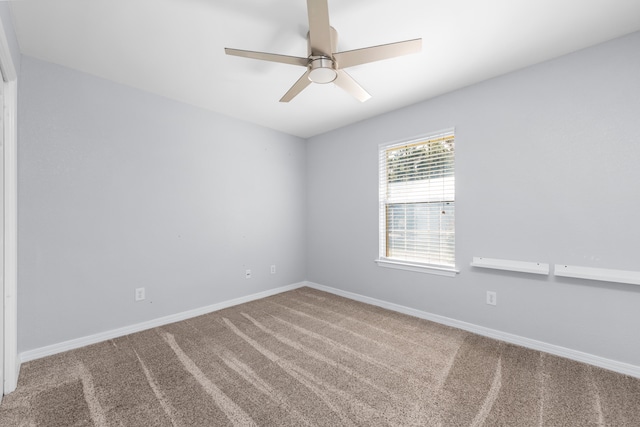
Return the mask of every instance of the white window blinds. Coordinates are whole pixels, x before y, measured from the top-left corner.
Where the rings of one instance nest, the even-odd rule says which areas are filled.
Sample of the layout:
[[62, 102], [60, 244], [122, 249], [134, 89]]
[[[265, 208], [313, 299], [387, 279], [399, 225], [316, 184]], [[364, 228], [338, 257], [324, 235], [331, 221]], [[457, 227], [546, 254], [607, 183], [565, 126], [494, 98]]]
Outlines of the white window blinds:
[[380, 258], [390, 260], [431, 265], [439, 267], [455, 267], [455, 215], [454, 134], [451, 130], [415, 140], [380, 146], [379, 180], [380, 194]]

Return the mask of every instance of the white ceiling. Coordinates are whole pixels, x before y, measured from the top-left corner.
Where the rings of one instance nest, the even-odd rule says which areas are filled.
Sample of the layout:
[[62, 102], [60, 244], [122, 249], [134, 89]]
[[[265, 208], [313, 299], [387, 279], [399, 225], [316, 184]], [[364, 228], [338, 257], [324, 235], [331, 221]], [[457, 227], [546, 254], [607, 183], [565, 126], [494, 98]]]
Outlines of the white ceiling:
[[328, 0], [331, 25], [339, 32], [338, 50], [342, 51], [420, 37], [424, 39], [422, 53], [354, 67], [347, 70], [373, 97], [362, 104], [332, 84], [310, 86], [288, 104], [277, 102], [305, 70], [301, 67], [224, 55], [224, 47], [302, 56], [307, 56], [306, 35], [308, 28], [305, 0], [26, 0], [11, 2], [14, 23], [22, 53], [190, 104], [298, 136], [308, 137], [436, 96], [477, 82], [633, 32], [640, 30], [640, 0]]

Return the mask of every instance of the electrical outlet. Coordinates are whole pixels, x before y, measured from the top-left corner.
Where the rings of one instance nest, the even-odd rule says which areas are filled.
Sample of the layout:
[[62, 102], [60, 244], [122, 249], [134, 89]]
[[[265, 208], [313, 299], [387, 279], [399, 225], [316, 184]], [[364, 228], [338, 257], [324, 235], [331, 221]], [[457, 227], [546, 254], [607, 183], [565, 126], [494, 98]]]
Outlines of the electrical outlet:
[[141, 288], [136, 288], [135, 291], [135, 301], [141, 301], [145, 299], [145, 288], [143, 287]]
[[270, 270], [271, 274], [276, 274], [276, 265], [271, 265], [271, 266]]
[[250, 279], [251, 277], [251, 270], [249, 269], [248, 268], [245, 272], [245, 277], [246, 279]]
[[491, 305], [497, 305], [497, 296], [496, 292], [491, 291], [487, 291], [486, 296], [486, 304]]

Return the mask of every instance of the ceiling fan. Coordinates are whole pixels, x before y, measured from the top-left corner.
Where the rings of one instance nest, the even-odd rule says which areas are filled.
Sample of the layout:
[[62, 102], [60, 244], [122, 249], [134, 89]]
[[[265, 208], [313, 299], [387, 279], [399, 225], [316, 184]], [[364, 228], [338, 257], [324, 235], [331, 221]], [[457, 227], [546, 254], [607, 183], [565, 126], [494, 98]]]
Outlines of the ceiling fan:
[[308, 57], [299, 57], [244, 50], [225, 48], [225, 54], [249, 58], [295, 65], [306, 67], [307, 71], [301, 77], [280, 100], [280, 102], [289, 102], [311, 83], [327, 84], [332, 82], [362, 102], [366, 101], [371, 97], [350, 75], [345, 72], [344, 68], [419, 52], [422, 44], [422, 38], [341, 52], [336, 52], [337, 40], [337, 31], [330, 26], [327, 0], [307, 0], [309, 25], [308, 40]]

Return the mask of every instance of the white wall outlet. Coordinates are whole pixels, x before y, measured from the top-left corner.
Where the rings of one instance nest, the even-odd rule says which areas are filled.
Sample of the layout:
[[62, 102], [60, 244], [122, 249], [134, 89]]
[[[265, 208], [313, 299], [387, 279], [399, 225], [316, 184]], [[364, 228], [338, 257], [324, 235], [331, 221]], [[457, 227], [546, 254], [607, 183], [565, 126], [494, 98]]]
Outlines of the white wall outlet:
[[141, 301], [145, 299], [145, 288], [143, 287], [141, 288], [136, 288], [135, 291], [135, 301]]
[[497, 296], [496, 292], [491, 291], [487, 291], [486, 296], [486, 304], [491, 305], [497, 305]]
[[251, 270], [249, 269], [248, 268], [245, 272], [245, 277], [246, 279], [250, 279], [251, 277]]
[[271, 274], [276, 274], [276, 265], [271, 265], [270, 270]]

